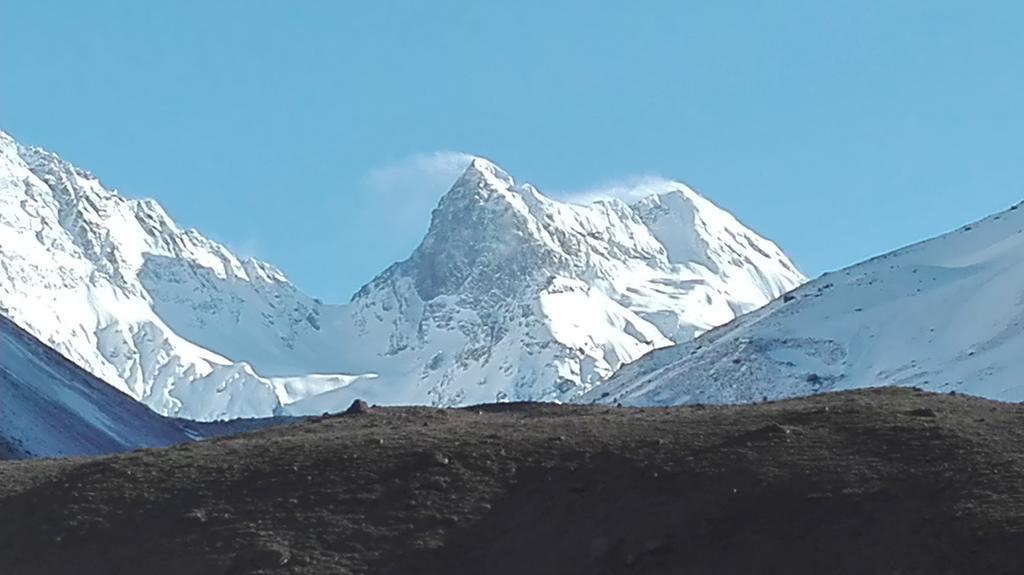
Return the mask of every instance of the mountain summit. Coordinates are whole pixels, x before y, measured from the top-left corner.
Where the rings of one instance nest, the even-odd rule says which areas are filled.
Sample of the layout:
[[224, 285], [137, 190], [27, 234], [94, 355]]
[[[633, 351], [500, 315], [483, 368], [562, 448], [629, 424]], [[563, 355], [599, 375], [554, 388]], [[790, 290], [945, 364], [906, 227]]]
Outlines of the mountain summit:
[[506, 400], [572, 400], [648, 351], [683, 341], [756, 308], [805, 281], [779, 248], [682, 184], [667, 181], [655, 193], [632, 204], [609, 198], [584, 206], [550, 200], [529, 184], [521, 184], [488, 160], [474, 159], [438, 205], [425, 238], [407, 260], [394, 264], [368, 283], [346, 305], [325, 305], [299, 291], [278, 269], [262, 261], [241, 259], [197, 231], [180, 228], [155, 201], [126, 198], [106, 188], [94, 176], [41, 149], [24, 147], [0, 132], [0, 313], [96, 376], [163, 414], [199, 419], [342, 410], [357, 396], [376, 403], [421, 403], [447, 405]]
[[524, 399], [569, 401], [652, 349], [683, 341], [758, 307], [805, 281], [779, 248], [739, 223], [735, 218], [678, 182], [665, 182], [662, 190], [631, 205], [616, 199], [600, 200], [584, 206], [552, 200], [528, 184], [520, 184], [493, 163], [477, 158], [440, 201], [425, 238], [408, 259], [390, 267], [356, 293], [344, 313], [345, 364], [351, 371], [378, 375], [297, 403], [300, 413], [339, 410], [358, 397], [381, 403], [425, 403], [445, 405]]

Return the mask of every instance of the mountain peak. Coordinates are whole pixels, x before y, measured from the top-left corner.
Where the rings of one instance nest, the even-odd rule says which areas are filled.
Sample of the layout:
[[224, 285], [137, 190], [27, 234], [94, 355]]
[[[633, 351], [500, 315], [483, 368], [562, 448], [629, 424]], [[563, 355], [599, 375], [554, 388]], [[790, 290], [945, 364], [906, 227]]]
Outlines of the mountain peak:
[[724, 211], [719, 209], [715, 205], [684, 185], [676, 182], [666, 182], [663, 188], [651, 190], [649, 194], [645, 195], [630, 204], [631, 208], [643, 217], [653, 213], [667, 214], [671, 213], [678, 217], [686, 217], [689, 221], [699, 212], [711, 212]]
[[477, 204], [494, 196], [508, 197], [517, 193], [516, 184], [510, 175], [491, 161], [475, 156], [460, 176], [441, 200], [438, 207], [444, 209], [453, 205], [461, 205], [468, 201]]
[[[432, 237], [439, 233], [446, 236], [460, 228], [508, 227], [522, 224], [529, 210], [528, 204], [534, 204], [541, 197], [530, 185], [517, 185], [509, 174], [492, 162], [483, 158], [475, 157], [445, 195], [441, 199], [432, 214], [431, 224], [425, 242], [430, 245]], [[474, 230], [463, 229], [460, 233], [474, 233]], [[460, 237], [460, 241], [472, 241], [468, 238]]]
[[453, 187], [460, 187], [460, 185], [473, 184], [485, 184], [489, 187], [496, 188], [509, 188], [514, 187], [515, 183], [513, 179], [508, 173], [492, 162], [486, 159], [479, 157], [474, 157], [464, 171]]
[[571, 399], [630, 361], [671, 341], [684, 341], [769, 301], [805, 280], [784, 258], [775, 262], [757, 253], [774, 245], [726, 217], [684, 185], [657, 178], [624, 196], [651, 196], [630, 206], [614, 196], [584, 206], [548, 198], [528, 184], [518, 183], [488, 160], [474, 159], [434, 211], [429, 231], [410, 258], [388, 269], [354, 296], [350, 309], [359, 333], [377, 334], [377, 351], [361, 357], [380, 360], [351, 371], [378, 373], [379, 378], [348, 386], [325, 403], [316, 400], [302, 407], [318, 411], [346, 408], [354, 397], [371, 397], [391, 402], [453, 404], [518, 399]]

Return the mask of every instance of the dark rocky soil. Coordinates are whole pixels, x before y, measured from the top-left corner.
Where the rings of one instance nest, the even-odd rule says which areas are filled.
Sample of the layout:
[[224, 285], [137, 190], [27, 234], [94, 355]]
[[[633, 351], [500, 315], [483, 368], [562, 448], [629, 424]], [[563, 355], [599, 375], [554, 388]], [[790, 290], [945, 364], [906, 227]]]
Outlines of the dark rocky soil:
[[381, 408], [181, 446], [101, 458], [0, 463], [0, 573], [174, 573], [492, 573], [496, 574], [725, 573], [883, 573], [887, 574], [1024, 573], [1024, 406], [894, 389], [842, 393], [748, 407], [643, 409], [512, 404], [469, 409]]

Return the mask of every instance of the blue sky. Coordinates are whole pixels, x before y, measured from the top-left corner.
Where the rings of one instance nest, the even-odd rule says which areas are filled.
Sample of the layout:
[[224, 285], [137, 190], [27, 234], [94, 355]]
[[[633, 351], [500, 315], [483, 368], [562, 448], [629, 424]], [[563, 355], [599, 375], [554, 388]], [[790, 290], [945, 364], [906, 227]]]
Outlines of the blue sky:
[[241, 251], [277, 263], [303, 290], [339, 302], [391, 262], [409, 255], [427, 227], [429, 214], [463, 152], [486, 156], [551, 195], [564, 195], [647, 174], [682, 179], [784, 248], [808, 274], [815, 275], [953, 228], [1020, 200], [1024, 176], [1024, 8], [1021, 2], [871, 1], [542, 2], [538, 1], [215, 1], [3, 0], [0, 10], [0, 126], [22, 141], [56, 151], [131, 196], [156, 197], [175, 218]]

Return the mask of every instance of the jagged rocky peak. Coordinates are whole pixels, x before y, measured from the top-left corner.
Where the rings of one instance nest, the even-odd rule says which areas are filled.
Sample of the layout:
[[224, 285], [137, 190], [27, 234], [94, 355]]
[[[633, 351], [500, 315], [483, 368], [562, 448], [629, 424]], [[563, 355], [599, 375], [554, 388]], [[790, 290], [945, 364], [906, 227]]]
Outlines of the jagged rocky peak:
[[492, 194], [510, 190], [515, 187], [515, 181], [508, 173], [489, 160], [475, 156], [470, 162], [462, 174], [456, 181], [447, 195], [449, 197], [456, 195], [460, 192], [470, 192], [479, 194], [486, 197]]
[[[444, 405], [509, 398], [571, 400], [623, 365], [658, 347], [689, 338], [763, 304], [805, 280], [787, 259], [768, 260], [756, 252], [778, 248], [681, 184], [669, 183], [646, 194], [628, 193], [624, 197], [651, 197], [628, 204], [614, 197], [581, 205], [548, 198], [486, 160], [473, 161], [435, 208], [428, 233], [409, 259], [394, 265], [357, 293], [349, 309], [356, 333], [378, 346], [376, 354], [388, 360], [379, 367], [416, 384], [400, 386], [404, 401]], [[360, 392], [377, 400], [396, 375], [356, 383], [317, 406], [342, 409]]]
[[525, 199], [533, 195], [532, 190], [516, 185], [511, 176], [489, 161], [478, 158], [473, 160], [433, 212], [431, 224], [426, 236], [408, 262], [414, 269], [416, 287], [421, 298], [426, 301], [441, 295], [456, 295], [466, 290], [483, 289], [514, 295], [517, 285], [534, 277], [542, 268], [556, 263], [551, 254], [542, 248], [534, 212]]
[[475, 278], [491, 278], [477, 287], [492, 289], [495, 282], [509, 281], [499, 288], [511, 297], [522, 282], [532, 284], [557, 276], [575, 277], [590, 282], [620, 283], [625, 261], [669, 272], [678, 267], [690, 268], [695, 274], [726, 274], [759, 284], [740, 298], [738, 310], [761, 304], [765, 293], [774, 298], [805, 279], [775, 244], [755, 234], [736, 219], [683, 184], [664, 180], [641, 188], [647, 195], [629, 205], [614, 196], [579, 206], [546, 198], [530, 184], [518, 184], [503, 170], [487, 160], [475, 159], [435, 208], [429, 232], [410, 259], [393, 272], [413, 274], [420, 297], [427, 301], [441, 295], [458, 293]]

